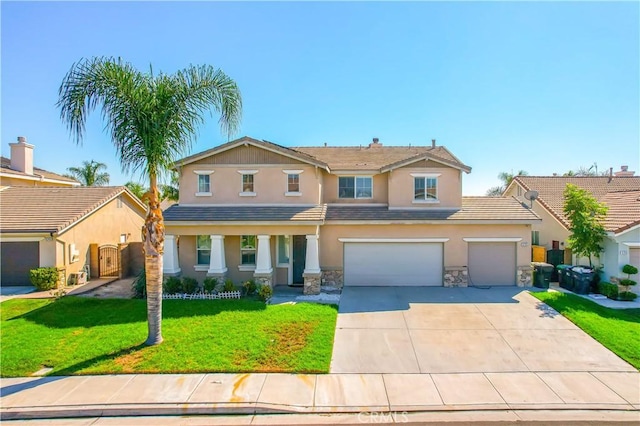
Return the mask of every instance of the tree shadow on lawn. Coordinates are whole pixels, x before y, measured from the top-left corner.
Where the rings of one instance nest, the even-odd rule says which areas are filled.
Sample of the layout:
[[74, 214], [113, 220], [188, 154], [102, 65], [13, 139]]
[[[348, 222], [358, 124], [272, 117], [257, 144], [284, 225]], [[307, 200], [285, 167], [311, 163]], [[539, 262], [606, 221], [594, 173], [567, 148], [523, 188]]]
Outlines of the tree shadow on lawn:
[[602, 318], [634, 323], [640, 323], [640, 309], [615, 309], [602, 306], [597, 303], [575, 295], [563, 293], [541, 301], [536, 304], [536, 308], [542, 311], [541, 317], [554, 317], [561, 314], [567, 314], [583, 312], [595, 314]]
[[[23, 319], [41, 325], [53, 328], [68, 328], [106, 326], [111, 325], [147, 322], [146, 300], [132, 299], [89, 299], [72, 296], [58, 299], [47, 305], [8, 319], [7, 323], [19, 319]], [[238, 299], [240, 300], [163, 300], [163, 319], [208, 316], [213, 316], [225, 312], [238, 311], [242, 312], [261, 311], [265, 310], [266, 306], [263, 302]]]

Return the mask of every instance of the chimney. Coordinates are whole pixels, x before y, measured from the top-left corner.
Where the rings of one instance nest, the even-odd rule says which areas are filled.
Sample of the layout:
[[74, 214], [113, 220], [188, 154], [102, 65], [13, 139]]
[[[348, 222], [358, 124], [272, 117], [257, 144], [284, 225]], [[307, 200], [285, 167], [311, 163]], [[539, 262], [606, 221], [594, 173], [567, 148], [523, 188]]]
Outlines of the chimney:
[[436, 146], [436, 139], [433, 139], [431, 140], [432, 144], [432, 148], [435, 148]]
[[622, 176], [634, 176], [635, 174], [635, 172], [633, 171], [629, 171], [627, 165], [623, 165], [622, 167], [621, 165], [621, 170], [614, 173], [613, 173], [615, 177]]
[[382, 146], [381, 142], [380, 144], [379, 142], [379, 138], [373, 138], [373, 142], [369, 144], [369, 148], [377, 148]]
[[27, 143], [27, 139], [23, 136], [19, 136], [16, 143], [10, 143], [11, 151], [11, 169], [25, 173], [29, 175], [33, 175], [33, 145]]

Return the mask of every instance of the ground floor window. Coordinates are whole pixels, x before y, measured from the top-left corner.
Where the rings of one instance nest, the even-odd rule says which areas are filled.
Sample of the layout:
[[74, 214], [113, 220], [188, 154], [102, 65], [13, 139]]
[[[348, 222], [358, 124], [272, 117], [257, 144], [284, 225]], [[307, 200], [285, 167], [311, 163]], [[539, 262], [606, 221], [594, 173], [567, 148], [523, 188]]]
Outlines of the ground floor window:
[[241, 235], [241, 265], [256, 265], [256, 235]]
[[196, 239], [197, 260], [197, 264], [204, 264], [208, 265], [210, 263], [211, 247], [211, 239], [209, 235], [198, 235]]
[[290, 237], [286, 235], [279, 235], [277, 239], [277, 261], [279, 266], [288, 266], [290, 257]]

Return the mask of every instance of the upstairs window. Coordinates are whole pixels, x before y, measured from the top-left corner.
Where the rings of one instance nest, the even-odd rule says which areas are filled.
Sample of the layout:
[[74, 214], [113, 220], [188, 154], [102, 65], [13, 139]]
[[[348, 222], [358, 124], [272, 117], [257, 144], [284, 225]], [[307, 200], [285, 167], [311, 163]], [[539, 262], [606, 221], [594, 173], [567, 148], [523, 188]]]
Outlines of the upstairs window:
[[352, 177], [339, 177], [338, 184], [338, 196], [342, 199], [368, 199], [372, 198], [372, 177], [368, 176], [362, 177]]
[[256, 235], [242, 235], [241, 238], [241, 265], [256, 265]]
[[437, 201], [437, 177], [425, 177], [421, 176], [419, 177], [414, 177], [414, 201]]
[[252, 174], [243, 174], [242, 177], [242, 191], [246, 193], [254, 193], [254, 175]]
[[210, 187], [210, 176], [208, 175], [198, 175], [198, 193], [209, 193], [211, 192]]
[[197, 264], [202, 265], [209, 265], [210, 261], [211, 249], [211, 239], [210, 235], [197, 235], [196, 240], [197, 260]]
[[298, 174], [288, 174], [287, 177], [287, 192], [292, 193], [296, 193], [300, 192], [300, 188], [299, 179], [300, 175]]

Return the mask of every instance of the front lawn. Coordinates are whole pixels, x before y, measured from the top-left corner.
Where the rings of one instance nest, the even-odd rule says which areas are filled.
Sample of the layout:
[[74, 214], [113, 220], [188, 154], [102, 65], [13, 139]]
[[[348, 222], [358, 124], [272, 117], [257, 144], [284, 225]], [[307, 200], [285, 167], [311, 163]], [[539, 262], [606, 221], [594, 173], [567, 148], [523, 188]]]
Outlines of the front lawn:
[[271, 305], [249, 300], [164, 300], [163, 305], [163, 344], [153, 347], [143, 346], [147, 335], [146, 300], [92, 299], [68, 296], [57, 300], [14, 299], [1, 303], [1, 377], [28, 376], [45, 367], [53, 368], [49, 375], [141, 373], [250, 372], [275, 372], [324, 373], [329, 371], [337, 312], [336, 307], [317, 304]]
[[606, 308], [596, 303], [579, 296], [557, 292], [531, 292], [532, 295], [553, 308], [575, 324], [596, 340], [640, 371], [640, 309], [626, 309], [622, 310]]

